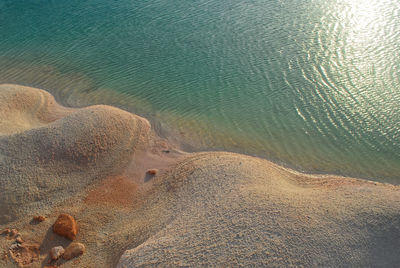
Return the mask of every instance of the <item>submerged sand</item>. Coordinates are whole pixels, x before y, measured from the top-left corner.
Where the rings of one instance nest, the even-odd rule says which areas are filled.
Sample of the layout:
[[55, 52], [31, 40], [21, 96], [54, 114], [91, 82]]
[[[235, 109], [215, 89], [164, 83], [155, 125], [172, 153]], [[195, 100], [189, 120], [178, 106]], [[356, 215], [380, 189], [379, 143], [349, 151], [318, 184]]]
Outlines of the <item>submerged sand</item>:
[[[220, 152], [186, 153], [178, 150], [154, 133], [147, 120], [113, 107], [101, 105], [78, 109], [65, 108], [57, 104], [52, 96], [43, 90], [14, 85], [0, 85], [0, 228], [17, 228], [25, 240], [40, 244], [40, 259], [32, 263], [30, 267], [41, 267], [48, 264], [48, 251], [54, 246], [66, 246], [71, 242], [52, 233], [51, 227], [60, 212], [75, 216], [79, 226], [77, 241], [86, 244], [87, 252], [82, 256], [70, 261], [59, 261], [55, 264], [64, 267], [214, 266], [270, 266], [345, 267], [352, 266], [375, 267], [396, 267], [400, 262], [400, 187], [357, 179], [326, 175], [308, 175], [289, 170], [265, 160], [239, 154]], [[16, 267], [7, 252], [12, 241], [0, 237], [0, 267]], [[43, 215], [48, 218], [38, 225], [31, 222], [33, 215]], [[157, 169], [156, 175], [145, 174], [148, 169]]]

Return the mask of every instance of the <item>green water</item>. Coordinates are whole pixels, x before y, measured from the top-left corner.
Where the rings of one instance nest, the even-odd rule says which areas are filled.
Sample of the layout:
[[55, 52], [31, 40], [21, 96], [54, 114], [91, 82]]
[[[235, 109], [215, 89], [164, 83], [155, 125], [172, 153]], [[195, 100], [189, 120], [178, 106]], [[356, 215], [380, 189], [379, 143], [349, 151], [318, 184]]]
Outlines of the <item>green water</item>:
[[151, 0], [145, 1], [123, 0], [46, 0], [0, 0], [0, 82], [16, 83], [44, 88], [56, 95], [59, 101], [67, 105], [79, 106], [97, 103], [112, 104], [149, 117], [160, 134], [178, 142], [188, 150], [227, 150], [261, 156], [304, 171], [334, 173], [400, 183], [400, 55], [400, 2], [396, 0], [309, 0], [254, 0], [250, 1], [222, 0]]

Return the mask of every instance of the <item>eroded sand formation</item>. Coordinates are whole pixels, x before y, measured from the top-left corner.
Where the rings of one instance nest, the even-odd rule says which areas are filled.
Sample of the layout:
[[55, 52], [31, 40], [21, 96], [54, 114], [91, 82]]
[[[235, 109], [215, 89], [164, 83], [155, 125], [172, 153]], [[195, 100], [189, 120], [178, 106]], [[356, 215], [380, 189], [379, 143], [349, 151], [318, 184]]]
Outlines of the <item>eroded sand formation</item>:
[[[188, 154], [175, 149], [153, 133], [147, 120], [110, 106], [95, 106], [79, 109], [70, 109], [59, 106], [51, 95], [42, 90], [13, 85], [0, 85], [0, 229], [13, 228], [18, 229], [25, 241], [39, 246], [39, 258], [31, 263], [30, 267], [41, 267], [48, 264], [50, 248], [61, 245], [65, 248], [72, 242], [53, 233], [52, 226], [59, 213], [67, 213], [74, 216], [80, 226], [76, 240], [86, 245], [86, 254], [71, 260], [60, 260], [52, 264], [67, 267], [208, 266], [334, 266], [396, 266], [400, 261], [400, 187], [356, 179], [325, 175], [306, 175], [289, 170], [262, 159], [232, 153], [214, 152]], [[14, 267], [15, 263], [9, 258], [8, 251], [12, 241], [0, 236], [0, 267]], [[32, 217], [41, 214], [47, 219], [39, 223], [31, 221]]]

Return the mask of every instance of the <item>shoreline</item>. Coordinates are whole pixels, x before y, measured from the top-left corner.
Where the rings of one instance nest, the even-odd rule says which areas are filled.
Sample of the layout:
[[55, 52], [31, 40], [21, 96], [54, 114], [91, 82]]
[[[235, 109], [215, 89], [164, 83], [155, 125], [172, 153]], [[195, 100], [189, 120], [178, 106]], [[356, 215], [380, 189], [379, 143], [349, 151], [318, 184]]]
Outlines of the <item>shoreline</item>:
[[[314, 175], [331, 175], [349, 178], [355, 178], [363, 180], [396, 185], [400, 185], [400, 180], [396, 177], [391, 176], [365, 175], [361, 175], [366, 172], [350, 174], [344, 171], [333, 172], [324, 170], [315, 166], [314, 168], [306, 168], [302, 166], [290, 163], [275, 157], [267, 156], [271, 153], [259, 153], [236, 146], [236, 148], [231, 148], [220, 146], [222, 145], [211, 146], [205, 143], [199, 138], [194, 139], [192, 138], [183, 137], [180, 131], [174, 131], [174, 126], [164, 122], [161, 117], [152, 111], [149, 104], [145, 104], [144, 100], [137, 99], [134, 97], [117, 92], [115, 92], [110, 89], [100, 89], [97, 93], [101, 97], [107, 97], [107, 95], [112, 95], [111, 99], [115, 99], [115, 103], [110, 105], [131, 113], [136, 114], [148, 120], [151, 124], [152, 128], [157, 136], [168, 141], [172, 145], [178, 149], [188, 153], [209, 152], [228, 152], [246, 155], [263, 159], [288, 169], [305, 174]], [[124, 98], [131, 99], [139, 102], [140, 103], [144, 103], [142, 107], [147, 107], [144, 109], [139, 109], [138, 111], [132, 110], [132, 106], [125, 104], [117, 104], [117, 100]], [[92, 105], [97, 105], [97, 103], [92, 103], [88, 102], [80, 105], [72, 105], [63, 101], [61, 96], [55, 99], [67, 107], [76, 108], [80, 108]], [[49, 91], [50, 95], [58, 92], [56, 91]], [[227, 136], [221, 133], [220, 136]], [[106, 106], [111, 104], [105, 103]]]
[[[41, 88], [44, 87], [45, 90], [52, 94], [59, 103], [67, 107], [79, 108], [99, 104], [105, 104], [120, 108], [128, 112], [137, 114], [149, 120], [156, 132], [160, 137], [168, 139], [171, 143], [188, 152], [215, 151], [226, 151], [259, 157], [297, 171], [309, 174], [329, 174], [347, 177], [351, 177], [399, 185], [400, 181], [394, 167], [394, 160], [389, 159], [386, 168], [381, 170], [370, 167], [361, 160], [356, 161], [355, 166], [358, 172], [350, 165], [342, 165], [331, 157], [325, 162], [319, 162], [308, 158], [314, 154], [310, 151], [306, 157], [296, 159], [292, 153], [278, 155], [253, 142], [249, 137], [234, 136], [233, 141], [229, 141], [231, 135], [236, 135], [226, 129], [219, 132], [213, 126], [209, 134], [206, 125], [199, 127], [200, 134], [195, 131], [185, 133], [182, 135], [181, 131], [187, 132], [187, 127], [191, 127], [194, 123], [186, 123], [185, 118], [174, 118], [178, 115], [171, 114], [166, 117], [156, 111], [146, 100], [135, 97], [106, 88], [99, 87], [93, 79], [81, 73], [63, 73], [55, 66], [38, 66], [28, 63], [18, 63], [18, 66], [14, 66], [12, 61], [4, 60], [8, 69], [11, 65], [13, 70], [0, 80]], [[201, 138], [205, 135], [211, 136], [217, 142], [210, 142]], [[46, 83], [35, 78], [46, 72]], [[19, 74], [21, 68], [24, 74], [12, 76], [14, 72]], [[303, 165], [310, 162], [309, 166]]]
[[[361, 174], [353, 175], [343, 172], [329, 172], [315, 167], [314, 169], [308, 169], [301, 166], [289, 163], [275, 157], [269, 157], [265, 154], [253, 152], [242, 148], [226, 148], [219, 146], [211, 147], [198, 139], [191, 139], [183, 138], [179, 131], [174, 131], [171, 126], [163, 122], [160, 117], [151, 111], [150, 104], [144, 104], [140, 107], [147, 107], [146, 109], [137, 111], [127, 104], [117, 104], [117, 100], [125, 98], [137, 101], [135, 97], [110, 90], [112, 89], [100, 89], [97, 93], [101, 97], [107, 98], [108, 95], [111, 95], [110, 99], [115, 99], [115, 104], [110, 105], [123, 110], [140, 116], [148, 120], [157, 136], [168, 141], [172, 145], [178, 149], [187, 153], [210, 152], [228, 152], [242, 154], [267, 160], [275, 164], [302, 174], [336, 176], [350, 178], [354, 178], [369, 181], [396, 185], [400, 185], [400, 181], [393, 177], [377, 176], [362, 176]], [[85, 102], [78, 105], [64, 101], [61, 96], [55, 97], [56, 101], [67, 107], [74, 108], [81, 108], [93, 105], [101, 104], [103, 102], [97, 103]], [[57, 90], [45, 90], [52, 94], [57, 93]], [[140, 104], [145, 102], [139, 99]], [[106, 106], [111, 104], [105, 103]]]
[[[0, 87], [0, 122], [2, 131], [0, 140], [0, 229], [16, 228], [25, 240], [40, 246], [38, 260], [31, 263], [31, 268], [47, 265], [49, 249], [55, 246], [66, 246], [71, 242], [52, 233], [52, 225], [60, 213], [68, 213], [78, 220], [79, 230], [76, 241], [86, 244], [87, 252], [73, 261], [57, 261], [52, 263], [64, 267], [132, 267], [158, 264], [166, 266], [227, 265], [261, 266], [266, 264], [280, 266], [298, 265], [311, 266], [371, 266], [396, 264], [400, 261], [398, 252], [400, 229], [400, 186], [328, 174], [305, 174], [258, 157], [228, 152], [184, 152], [158, 135], [147, 119], [110, 106], [100, 105], [72, 109], [63, 107], [45, 90], [3, 83]], [[0, 236], [0, 250], [7, 253], [13, 241]], [[11, 257], [5, 257], [0, 260], [1, 267], [16, 267]], [[41, 214], [47, 219], [39, 224], [31, 224], [31, 218]], [[328, 259], [325, 252], [331, 252]]]

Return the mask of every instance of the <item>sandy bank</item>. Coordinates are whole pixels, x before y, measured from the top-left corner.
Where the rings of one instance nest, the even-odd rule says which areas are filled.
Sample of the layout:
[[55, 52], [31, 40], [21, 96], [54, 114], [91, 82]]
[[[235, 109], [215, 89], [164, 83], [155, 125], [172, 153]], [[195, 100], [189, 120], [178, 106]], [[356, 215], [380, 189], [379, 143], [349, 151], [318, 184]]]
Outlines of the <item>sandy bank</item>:
[[[40, 260], [32, 263], [32, 268], [47, 264], [48, 252], [52, 246], [68, 245], [69, 241], [52, 234], [51, 227], [59, 213], [69, 213], [77, 219], [80, 230], [76, 239], [87, 246], [87, 253], [73, 261], [59, 261], [58, 265], [68, 267], [207, 266], [308, 266], [312, 267], [383, 266], [394, 266], [400, 262], [400, 187], [396, 186], [328, 175], [313, 176], [292, 171], [262, 159], [231, 153], [185, 153], [175, 149], [169, 144], [155, 135], [146, 119], [109, 106], [95, 106], [79, 109], [64, 108], [56, 103], [51, 95], [42, 90], [13, 85], [0, 85], [0, 229], [11, 227], [19, 229], [24, 238], [40, 244]], [[31, 224], [32, 215], [45, 215], [47, 220], [39, 224]], [[0, 250], [6, 252], [11, 242], [0, 236]], [[11, 259], [0, 258], [0, 267], [15, 267]], [[156, 175], [145, 174], [148, 169], [157, 169]]]

